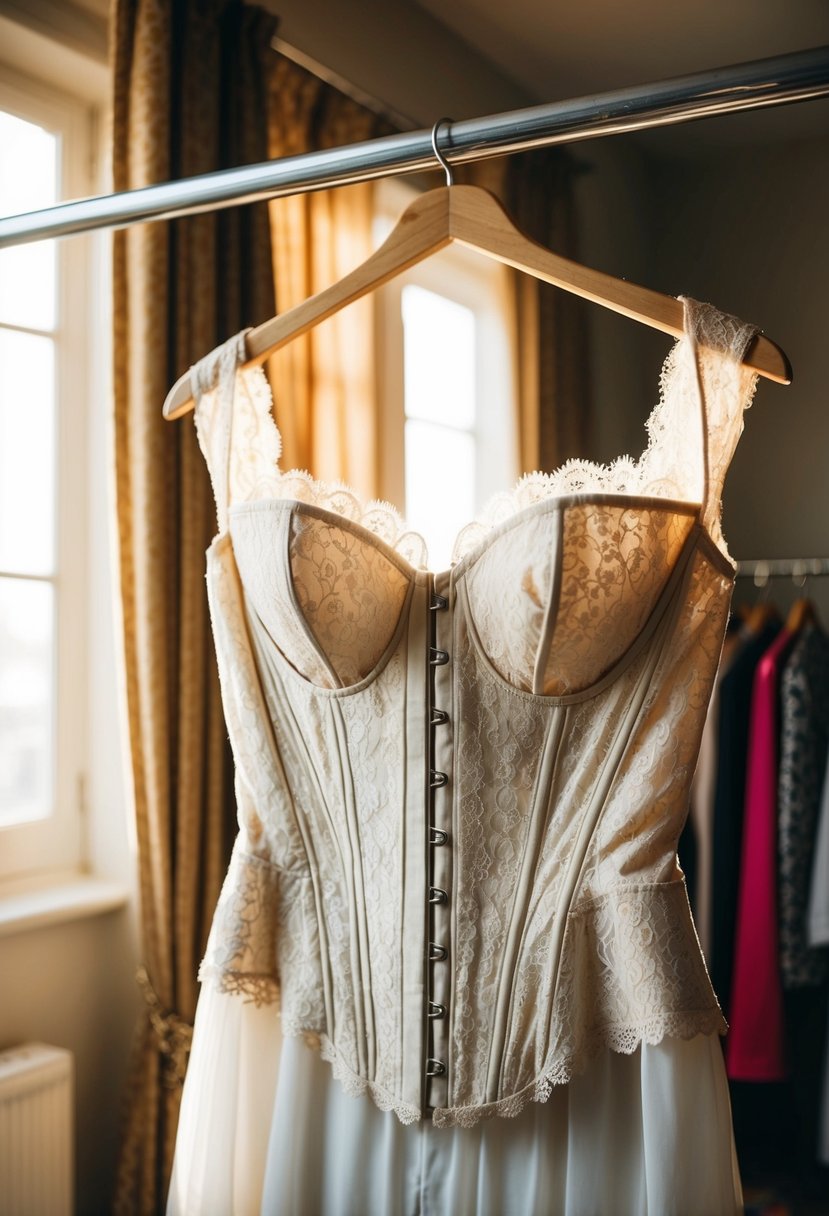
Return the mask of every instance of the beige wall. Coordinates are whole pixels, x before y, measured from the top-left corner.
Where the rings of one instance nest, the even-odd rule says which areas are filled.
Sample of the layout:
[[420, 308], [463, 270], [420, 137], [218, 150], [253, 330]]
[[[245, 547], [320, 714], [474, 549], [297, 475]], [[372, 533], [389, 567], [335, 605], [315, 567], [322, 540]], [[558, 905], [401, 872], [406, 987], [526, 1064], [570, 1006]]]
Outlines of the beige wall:
[[429, 126], [446, 114], [457, 120], [493, 113], [532, 104], [530, 95], [425, 10], [411, 3], [390, 3], [382, 0], [263, 0], [263, 5], [279, 15], [278, 37], [341, 75], [344, 79], [411, 120], [415, 126]]
[[0, 940], [0, 971], [3, 992], [0, 1016], [0, 1042], [4, 1046], [34, 1040], [66, 1047], [74, 1054], [76, 1074], [76, 1151], [78, 1216], [98, 1216], [108, 1211], [115, 1159], [117, 1130], [128, 1048], [136, 1013], [132, 972], [133, 951], [127, 913], [122, 911], [71, 923], [31, 930]]

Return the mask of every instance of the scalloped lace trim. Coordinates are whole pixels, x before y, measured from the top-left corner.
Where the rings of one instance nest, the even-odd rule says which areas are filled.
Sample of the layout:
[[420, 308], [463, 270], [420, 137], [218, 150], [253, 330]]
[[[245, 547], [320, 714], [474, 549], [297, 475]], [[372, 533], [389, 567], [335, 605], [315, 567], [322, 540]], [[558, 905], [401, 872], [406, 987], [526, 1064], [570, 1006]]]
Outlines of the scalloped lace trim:
[[[574, 457], [552, 472], [535, 471], [522, 476], [511, 489], [493, 495], [476, 518], [462, 527], [454, 541], [451, 561], [453, 566], [498, 525], [540, 500], [578, 493], [648, 494], [658, 497], [682, 499], [688, 472], [681, 478], [653, 475], [654, 454], [670, 432], [664, 417], [678, 377], [677, 347], [688, 347], [687, 338], [681, 338], [666, 358], [660, 378], [660, 398], [647, 420], [648, 445], [639, 460], [624, 454], [607, 464]], [[424, 537], [409, 526], [397, 508], [387, 501], [364, 499], [343, 481], [329, 482], [316, 479], [304, 469], [279, 470], [276, 464], [281, 448], [281, 437], [272, 414], [273, 400], [266, 374], [260, 366], [243, 372], [261, 430], [271, 436], [265, 450], [276, 455], [268, 478], [256, 481], [259, 489], [255, 494], [232, 495], [233, 501], [270, 496], [309, 503], [356, 523], [374, 533], [404, 557], [414, 568], [428, 568], [428, 547]], [[680, 464], [680, 472], [686, 470], [688, 448], [682, 443], [685, 462]], [[695, 411], [693, 421], [699, 429]]]
[[[229, 505], [270, 498], [304, 501], [356, 523], [377, 535], [415, 568], [428, 568], [428, 550], [424, 537], [409, 526], [394, 504], [379, 500], [365, 500], [346, 483], [317, 480], [303, 469], [279, 470], [282, 440], [273, 413], [273, 397], [265, 371], [260, 365], [237, 372], [245, 335], [239, 335], [203, 359], [193, 371], [201, 395], [195, 421], [213, 481], [221, 529]], [[537, 471], [523, 475], [512, 489], [494, 495], [475, 519], [461, 528], [453, 545], [452, 564], [457, 563], [495, 527], [539, 500], [579, 493], [612, 493], [670, 498], [701, 505], [705, 482], [697, 374], [688, 333], [678, 339], [663, 362], [659, 383], [660, 396], [645, 424], [649, 442], [639, 459], [624, 454], [608, 464], [573, 458], [552, 472]], [[750, 403], [752, 375], [738, 362], [756, 329], [708, 304], [685, 299], [690, 326], [700, 344], [708, 408], [708, 442], [712, 452], [713, 534], [719, 547], [726, 551], [717, 525], [722, 478], [733, 451], [731, 428], [741, 425], [742, 410]], [[246, 439], [242, 445], [231, 444], [229, 410]], [[233, 385], [244, 386], [234, 402]], [[734, 389], [743, 398], [736, 407]]]
[[573, 458], [552, 472], [536, 471], [523, 475], [512, 489], [498, 493], [490, 498], [475, 520], [465, 525], [458, 534], [453, 547], [452, 561], [455, 565], [490, 532], [498, 526], [535, 503], [550, 498], [558, 498], [581, 493], [642, 495], [683, 500], [682, 487], [671, 481], [659, 481], [650, 486], [643, 486], [641, 463], [629, 455], [622, 455], [607, 465], [579, 458]]
[[224, 970], [218, 966], [202, 963], [198, 971], [198, 982], [210, 982], [217, 991], [223, 994], [243, 997], [246, 1003], [253, 1003], [257, 1008], [278, 1002], [280, 994], [279, 984], [272, 976], [264, 974], [258, 975], [250, 973]]
[[422, 1112], [416, 1105], [402, 1101], [385, 1088], [355, 1073], [340, 1056], [331, 1040], [322, 1032], [312, 1031], [291, 1023], [287, 1024], [283, 1021], [282, 1028], [283, 1035], [287, 1037], [301, 1037], [309, 1048], [319, 1051], [322, 1060], [330, 1064], [334, 1078], [350, 1096], [361, 1097], [367, 1093], [381, 1111], [393, 1111], [402, 1124], [408, 1125], [420, 1121]]
[[[528, 1102], [546, 1102], [555, 1087], [566, 1084], [585, 1071], [591, 1061], [604, 1049], [630, 1056], [643, 1045], [659, 1045], [666, 1037], [687, 1041], [699, 1035], [725, 1034], [728, 1027], [718, 1008], [658, 1016], [642, 1027], [608, 1026], [594, 1036], [578, 1053], [550, 1063], [543, 1073], [520, 1091], [490, 1103], [472, 1106], [435, 1109], [431, 1120], [439, 1127], [473, 1127], [482, 1119], [496, 1117], [512, 1118], [520, 1114]], [[326, 1034], [287, 1022], [283, 1019], [282, 1032], [285, 1037], [302, 1038], [308, 1048], [318, 1051], [322, 1060], [331, 1065], [332, 1075], [348, 1095], [358, 1098], [368, 1094], [379, 1110], [393, 1112], [404, 1126], [421, 1121], [423, 1112], [414, 1104], [403, 1102], [385, 1088], [355, 1073], [343, 1059]]]
[[522, 510], [541, 500], [582, 493], [638, 494], [683, 500], [687, 498], [690, 477], [687, 464], [677, 472], [668, 468], [667, 451], [682, 440], [674, 436], [670, 445], [671, 431], [666, 418], [676, 396], [682, 392], [686, 419], [692, 416], [697, 429], [697, 442], [685, 444], [686, 458], [697, 449], [701, 449], [697, 402], [689, 399], [688, 387], [681, 376], [683, 362], [678, 353], [691, 347], [686, 335], [675, 342], [663, 364], [659, 380], [660, 396], [645, 423], [647, 438], [646, 448], [638, 459], [624, 453], [606, 464], [574, 457], [551, 472], [536, 471], [524, 475], [513, 488], [492, 496], [475, 519], [460, 531], [455, 541], [452, 557], [453, 564], [459, 561], [492, 530]]
[[306, 470], [279, 471], [274, 481], [275, 496], [312, 504], [366, 528], [403, 556], [411, 566], [425, 568], [427, 561], [427, 546], [423, 536], [408, 526], [404, 518], [393, 504], [379, 499], [365, 500], [343, 482], [326, 482], [315, 479]]
[[585, 1043], [578, 1053], [550, 1063], [543, 1073], [520, 1091], [490, 1103], [472, 1106], [436, 1109], [432, 1119], [436, 1126], [473, 1127], [483, 1118], [500, 1117], [512, 1118], [520, 1114], [528, 1102], [544, 1102], [548, 1100], [554, 1087], [569, 1083], [574, 1077], [584, 1072], [591, 1061], [604, 1048], [620, 1054], [631, 1055], [642, 1045], [657, 1045], [666, 1038], [676, 1038], [687, 1041], [701, 1034], [726, 1033], [727, 1025], [718, 1008], [697, 1011], [660, 1015], [641, 1027], [607, 1026]]
[[[237, 502], [266, 497], [293, 499], [313, 505], [358, 524], [372, 532], [402, 556], [413, 567], [425, 568], [427, 561], [427, 546], [423, 536], [411, 528], [393, 504], [379, 499], [365, 500], [354, 490], [342, 481], [328, 482], [314, 478], [308, 471], [302, 469], [280, 470], [277, 465], [282, 446], [281, 436], [273, 415], [273, 398], [267, 377], [262, 367], [257, 366], [242, 372], [251, 406], [256, 416], [257, 437], [265, 454], [266, 474], [257, 478], [253, 495], [242, 486], [241, 493], [233, 492], [230, 501]], [[233, 487], [233, 469], [230, 482]]]
[[[707, 426], [709, 446], [713, 449], [715, 473], [719, 463], [726, 469], [736, 441], [727, 431], [732, 418], [742, 430], [742, 411], [750, 405], [756, 377], [739, 362], [756, 328], [708, 304], [681, 297], [685, 301], [687, 321], [697, 340], [708, 418], [700, 402], [700, 385], [688, 332], [675, 342], [663, 362], [659, 379], [659, 399], [645, 422], [647, 444], [639, 459], [624, 454], [605, 464], [574, 457], [552, 472], [537, 471], [524, 475], [512, 489], [492, 496], [475, 520], [460, 530], [453, 549], [452, 564], [462, 559], [488, 532], [530, 505], [547, 498], [583, 493], [610, 493], [674, 499], [702, 507], [705, 485], [703, 426]], [[723, 481], [715, 476], [712, 497], [721, 494]], [[715, 536], [717, 545], [727, 554], [720, 531]]]

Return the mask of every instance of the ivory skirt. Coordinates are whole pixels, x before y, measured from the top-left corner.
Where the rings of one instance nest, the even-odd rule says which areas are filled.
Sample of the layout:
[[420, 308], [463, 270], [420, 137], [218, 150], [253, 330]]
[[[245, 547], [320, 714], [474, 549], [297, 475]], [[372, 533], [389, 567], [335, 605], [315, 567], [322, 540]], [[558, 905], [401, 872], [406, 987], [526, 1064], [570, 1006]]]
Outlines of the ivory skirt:
[[472, 1128], [437, 1128], [427, 1121], [405, 1127], [393, 1113], [379, 1111], [368, 1096], [347, 1095], [316, 1052], [299, 1039], [281, 1039], [276, 1006], [260, 1008], [204, 987], [200, 997], [183, 1098], [166, 1216], [731, 1216], [742, 1211], [742, 1196], [733, 1138], [729, 1096], [719, 1038], [715, 1035], [644, 1045], [628, 1056], [604, 1050], [573, 1082], [555, 1089], [546, 1103], [529, 1103], [517, 1117], [485, 1119]]

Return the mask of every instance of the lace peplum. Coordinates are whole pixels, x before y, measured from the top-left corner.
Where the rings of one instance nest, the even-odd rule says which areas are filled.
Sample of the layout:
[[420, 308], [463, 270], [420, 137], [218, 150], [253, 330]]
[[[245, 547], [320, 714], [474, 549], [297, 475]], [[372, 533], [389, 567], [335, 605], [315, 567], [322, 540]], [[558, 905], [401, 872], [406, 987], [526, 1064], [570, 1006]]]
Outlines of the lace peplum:
[[675, 851], [721, 647], [734, 576], [720, 530], [720, 490], [756, 382], [739, 361], [753, 330], [707, 306], [686, 302], [687, 331], [667, 359], [644, 455], [603, 467], [573, 461], [552, 475], [531, 474], [459, 534], [451, 569], [429, 573], [425, 546], [389, 504], [363, 503], [349, 489], [278, 469], [279, 442], [264, 375], [239, 368], [245, 346], [236, 338], [195, 370], [196, 424], [216, 492], [220, 532], [208, 553], [207, 581], [226, 718], [235, 760], [240, 832], [202, 966], [203, 982], [257, 1003], [279, 1002], [284, 1032], [316, 1046], [350, 1094], [364, 1094], [403, 1121], [468, 1126], [488, 1115], [510, 1116], [575, 1076], [601, 1047], [628, 1054], [639, 1044], [725, 1029], [701, 956]]

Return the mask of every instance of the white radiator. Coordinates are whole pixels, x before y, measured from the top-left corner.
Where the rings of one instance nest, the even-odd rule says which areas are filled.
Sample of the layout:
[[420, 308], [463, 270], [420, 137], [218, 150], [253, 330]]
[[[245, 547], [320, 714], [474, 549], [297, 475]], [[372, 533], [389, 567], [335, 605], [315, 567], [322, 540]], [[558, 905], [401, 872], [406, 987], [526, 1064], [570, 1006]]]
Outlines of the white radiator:
[[0, 1053], [0, 1213], [4, 1216], [71, 1216], [73, 1209], [73, 1058], [70, 1051], [32, 1042]]

